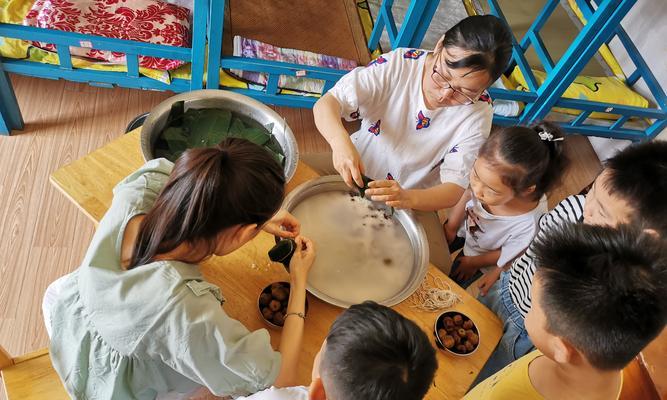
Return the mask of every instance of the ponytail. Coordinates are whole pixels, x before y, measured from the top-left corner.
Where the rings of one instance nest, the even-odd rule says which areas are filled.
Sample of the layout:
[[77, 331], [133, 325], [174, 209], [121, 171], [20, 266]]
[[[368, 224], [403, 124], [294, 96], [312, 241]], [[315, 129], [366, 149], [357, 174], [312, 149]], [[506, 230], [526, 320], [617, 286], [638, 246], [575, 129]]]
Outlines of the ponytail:
[[561, 130], [554, 124], [546, 121], [542, 121], [536, 125], [528, 127], [517, 126], [502, 128], [492, 133], [480, 149], [479, 156], [496, 166], [502, 177], [503, 183], [512, 188], [515, 194], [521, 194], [530, 188], [534, 186], [534, 191], [529, 195], [532, 200], [538, 200], [560, 183], [564, 171], [568, 164], [568, 160], [563, 151], [564, 136]]
[[558, 126], [547, 121], [542, 121], [532, 127], [535, 132], [536, 132], [542, 143], [548, 150], [548, 161], [540, 177], [535, 184], [536, 186], [535, 192], [541, 196], [546, 193], [549, 193], [556, 186], [561, 183], [564, 171], [569, 163], [564, 151], [564, 144], [565, 138], [563, 133]]
[[284, 195], [285, 178], [282, 168], [266, 150], [244, 139], [231, 138], [212, 148], [199, 148], [186, 150], [177, 160], [168, 180], [151, 209], [142, 220], [128, 269], [151, 263], [158, 254], [163, 254], [173, 250], [184, 242], [203, 250], [204, 258], [212, 254], [217, 246], [219, 234], [226, 229], [238, 225], [256, 224], [261, 227], [278, 210]]

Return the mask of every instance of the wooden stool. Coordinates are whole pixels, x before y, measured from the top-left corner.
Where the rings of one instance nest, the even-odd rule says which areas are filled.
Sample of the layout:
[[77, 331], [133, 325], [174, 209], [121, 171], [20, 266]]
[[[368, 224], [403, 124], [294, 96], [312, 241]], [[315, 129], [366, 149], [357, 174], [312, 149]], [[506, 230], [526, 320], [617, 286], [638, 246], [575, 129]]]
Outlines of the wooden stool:
[[654, 384], [644, 364], [640, 355], [633, 360], [623, 371], [623, 386], [621, 391], [620, 400], [660, 400], [660, 397]]
[[43, 399], [56, 400], [68, 400], [69, 397], [53, 367], [50, 359], [48, 349], [39, 350], [19, 357], [13, 358], [0, 345], [0, 375], [4, 384], [6, 400], [39, 400]]

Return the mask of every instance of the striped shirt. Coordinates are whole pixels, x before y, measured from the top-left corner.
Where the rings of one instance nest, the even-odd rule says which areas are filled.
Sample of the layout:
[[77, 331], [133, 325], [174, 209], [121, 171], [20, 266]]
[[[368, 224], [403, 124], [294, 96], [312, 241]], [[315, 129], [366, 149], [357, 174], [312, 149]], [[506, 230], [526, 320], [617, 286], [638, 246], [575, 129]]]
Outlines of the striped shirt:
[[[531, 307], [531, 286], [536, 267], [534, 260], [534, 254], [532, 245], [527, 248], [526, 252], [514, 261], [510, 270], [509, 287], [510, 294], [513, 302], [523, 317], [525, 318]], [[583, 222], [583, 216], [585, 201], [585, 196], [581, 195], [573, 195], [560, 202], [553, 210], [542, 216], [539, 222], [539, 231], [537, 236], [541, 237], [548, 231], [554, 227], [561, 225], [565, 222]]]

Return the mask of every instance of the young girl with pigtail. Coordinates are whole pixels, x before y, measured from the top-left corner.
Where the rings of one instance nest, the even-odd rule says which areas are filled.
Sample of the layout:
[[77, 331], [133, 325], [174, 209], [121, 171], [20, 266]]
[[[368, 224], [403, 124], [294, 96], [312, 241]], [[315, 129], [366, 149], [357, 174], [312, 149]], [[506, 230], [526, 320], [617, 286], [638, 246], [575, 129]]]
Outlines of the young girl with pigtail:
[[470, 175], [470, 185], [462, 198], [451, 211], [444, 228], [451, 252], [463, 247], [453, 264], [450, 276], [465, 288], [484, 274], [479, 286], [483, 295], [498, 279], [503, 267], [515, 258], [528, 246], [536, 232], [539, 219], [547, 210], [546, 194], [558, 183], [567, 164], [567, 160], [562, 151], [564, 138], [560, 130], [553, 124], [544, 121], [532, 127], [515, 126], [502, 128], [491, 134], [481, 148]]

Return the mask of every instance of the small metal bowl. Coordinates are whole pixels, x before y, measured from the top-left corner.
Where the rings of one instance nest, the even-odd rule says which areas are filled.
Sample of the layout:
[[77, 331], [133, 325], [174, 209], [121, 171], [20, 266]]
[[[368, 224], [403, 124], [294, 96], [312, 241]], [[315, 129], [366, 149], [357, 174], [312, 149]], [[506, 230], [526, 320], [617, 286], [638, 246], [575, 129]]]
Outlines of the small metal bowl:
[[[439, 315], [435, 323], [434, 330], [434, 334], [437, 346], [441, 349], [451, 354], [458, 356], [468, 356], [476, 352], [481, 342], [481, 336], [477, 326], [474, 321], [465, 314], [461, 312], [457, 311], [448, 311]], [[456, 350], [455, 348], [449, 349], [445, 346], [438, 334], [438, 329], [445, 329], [444, 317], [450, 317], [452, 318], [456, 315], [460, 315], [465, 321], [466, 319], [471, 321], [473, 325], [471, 329], [478, 337], [478, 342], [475, 346], [472, 351], [465, 353]], [[462, 339], [464, 343], [468, 339]]]
[[[283, 328], [283, 326], [277, 324], [272, 321], [265, 318], [262, 312], [263, 307], [260, 303], [261, 296], [266, 293], [270, 295], [273, 284], [278, 284], [287, 289], [288, 291], [288, 298], [282, 303], [284, 304], [281, 308], [281, 310], [286, 310], [289, 298], [290, 283], [285, 281], [277, 281], [279, 282], [274, 282], [265, 287], [260, 294], [257, 301], [259, 315], [263, 322], [273, 329], [279, 330]], [[306, 297], [305, 306], [305, 315], [308, 311], [308, 301]]]

